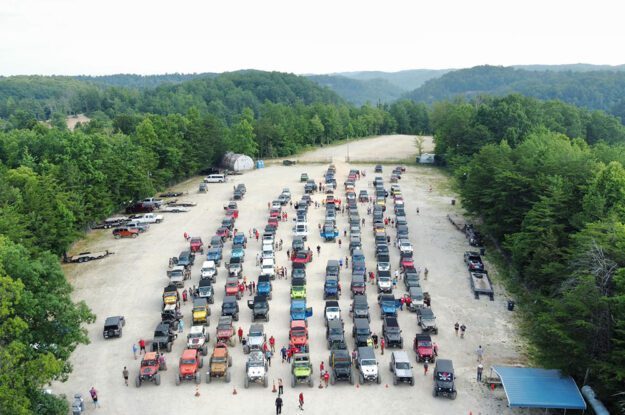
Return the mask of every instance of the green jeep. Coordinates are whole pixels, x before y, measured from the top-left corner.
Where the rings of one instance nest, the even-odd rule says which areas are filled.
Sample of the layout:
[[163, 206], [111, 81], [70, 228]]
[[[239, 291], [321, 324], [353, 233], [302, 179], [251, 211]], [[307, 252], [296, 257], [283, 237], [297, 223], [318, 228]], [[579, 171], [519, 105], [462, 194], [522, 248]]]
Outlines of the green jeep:
[[301, 383], [308, 383], [308, 387], [313, 387], [314, 380], [313, 379], [313, 370], [309, 355], [310, 354], [304, 353], [297, 353], [293, 355], [292, 361], [291, 372], [292, 372], [291, 379], [291, 386], [295, 387], [296, 384]]

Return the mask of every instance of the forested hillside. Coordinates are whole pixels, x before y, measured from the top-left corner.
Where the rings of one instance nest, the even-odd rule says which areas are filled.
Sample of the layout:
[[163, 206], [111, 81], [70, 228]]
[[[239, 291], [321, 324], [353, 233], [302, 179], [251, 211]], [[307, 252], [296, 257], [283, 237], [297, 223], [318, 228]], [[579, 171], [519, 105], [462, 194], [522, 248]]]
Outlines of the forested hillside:
[[379, 79], [384, 80], [397, 87], [405, 91], [410, 91], [422, 86], [427, 80], [438, 78], [455, 69], [413, 69], [394, 72], [372, 71], [346, 72], [331, 74], [341, 76], [357, 80], [368, 80]]
[[484, 221], [482, 229], [490, 235], [509, 261], [510, 285], [522, 305], [524, 331], [532, 343], [532, 357], [538, 366], [561, 368], [581, 381], [588, 375], [587, 381], [608, 401], [614, 401], [614, 393], [622, 391], [622, 381], [625, 377], [625, 254], [625, 128], [617, 119], [600, 112], [592, 112], [555, 101], [542, 101], [517, 95], [498, 98], [483, 97], [478, 100], [435, 103], [431, 115], [438, 155], [451, 166], [460, 186], [464, 207]]
[[330, 88], [345, 100], [355, 105], [362, 105], [368, 102], [374, 104], [381, 102], [385, 103], [397, 100], [405, 91], [405, 90], [398, 87], [383, 79], [357, 80], [341, 76], [327, 75], [312, 75], [307, 77], [320, 85]]
[[430, 103], [459, 96], [474, 97], [484, 94], [495, 95], [503, 95], [511, 93], [520, 93], [524, 95], [547, 100], [555, 99], [582, 107], [607, 111], [625, 120], [625, 71], [591, 71], [587, 72], [559, 71], [541, 71], [489, 66], [480, 66], [451, 72], [439, 78], [428, 81], [421, 87], [409, 93], [404, 97], [420, 102]]
[[[323, 145], [342, 139], [397, 132], [429, 132], [427, 108], [406, 100], [392, 105], [355, 107], [346, 103], [333, 92], [318, 86], [308, 79], [286, 74], [245, 71], [150, 88], [108, 87], [70, 78], [21, 77], [0, 79], [0, 362], [0, 414], [67, 414], [67, 402], [42, 392], [42, 388], [52, 379], [61, 379], [72, 370], [67, 361], [77, 344], [89, 342], [81, 325], [95, 318], [84, 304], [72, 304], [70, 297], [71, 288], [59, 267], [59, 257], [92, 223], [120, 210], [130, 200], [146, 197], [167, 186], [218, 164], [227, 149], [257, 157], [287, 156], [309, 146]], [[93, 120], [70, 133], [64, 121], [65, 114], [85, 111]], [[50, 125], [39, 122], [51, 118]]]
[[74, 79], [104, 86], [112, 86], [130, 88], [153, 88], [165, 84], [175, 84], [199, 78], [206, 78], [215, 77], [219, 74], [213, 73], [185, 74], [172, 73], [174, 74], [152, 75], [122, 74], [95, 76], [80, 75], [72, 77]]

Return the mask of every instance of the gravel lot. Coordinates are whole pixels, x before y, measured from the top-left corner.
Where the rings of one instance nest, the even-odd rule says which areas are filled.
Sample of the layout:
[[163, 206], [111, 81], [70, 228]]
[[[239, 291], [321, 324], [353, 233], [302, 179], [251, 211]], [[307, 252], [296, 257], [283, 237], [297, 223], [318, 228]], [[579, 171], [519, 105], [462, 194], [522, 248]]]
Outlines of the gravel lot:
[[[328, 165], [312, 162], [332, 158], [337, 167], [338, 195], [343, 196], [341, 185], [351, 167], [367, 170], [367, 176], [357, 182], [357, 192], [362, 189], [372, 190], [373, 166], [353, 160], [403, 159], [416, 154], [413, 136], [389, 136], [349, 143], [351, 165], [345, 163], [346, 145], [323, 148], [300, 156], [308, 164], [285, 167], [277, 165], [235, 176], [223, 184], [210, 184], [208, 194], [197, 194], [198, 177], [176, 186], [175, 190], [188, 191], [184, 198], [198, 203], [189, 213], [166, 214], [166, 219], [136, 239], [114, 240], [109, 230], [93, 231], [73, 251], [110, 249], [116, 254], [99, 261], [63, 266], [74, 288], [74, 299], [86, 301], [98, 317], [96, 323], [87, 327], [92, 344], [78, 347], [71, 360], [74, 369], [67, 382], [53, 384], [52, 391], [70, 396], [79, 391], [87, 397], [91, 385], [98, 389], [101, 406], [98, 413], [125, 414], [205, 413], [208, 409], [213, 413], [274, 413], [275, 394], [259, 385], [242, 388], [246, 358], [239, 343], [233, 350], [232, 383], [217, 380], [205, 385], [203, 371], [199, 397], [195, 397], [196, 385], [190, 382], [175, 386], [178, 356], [182, 353], [190, 324], [190, 305], [182, 306], [185, 317], [185, 334], [175, 342], [173, 351], [167, 355], [169, 370], [162, 373], [162, 385], [147, 384], [139, 389], [124, 386], [122, 368], [129, 367], [132, 381], [138, 372], [139, 360], [134, 360], [131, 348], [140, 338], [151, 339], [154, 327], [160, 320], [162, 288], [167, 284], [166, 274], [168, 259], [188, 247], [182, 234], [201, 235], [206, 243], [216, 230], [223, 216], [223, 206], [231, 196], [233, 184], [246, 183], [248, 193], [239, 205], [240, 215], [236, 225], [239, 230], [264, 227], [267, 215], [267, 202], [278, 196], [282, 188], [289, 187], [296, 201], [304, 192], [298, 176], [304, 171], [319, 182]], [[306, 399], [305, 412], [314, 414], [343, 413], [355, 410], [365, 413], [469, 414], [518, 414], [527, 412], [508, 409], [502, 391], [492, 392], [476, 382], [476, 348], [481, 344], [485, 349], [485, 376], [491, 363], [512, 364], [522, 362], [523, 346], [515, 331], [514, 314], [506, 310], [507, 297], [497, 285], [494, 301], [473, 299], [462, 255], [469, 247], [463, 234], [457, 231], [446, 219], [447, 213], [460, 213], [460, 207], [451, 205], [452, 194], [443, 173], [435, 169], [410, 165], [400, 182], [407, 208], [409, 226], [417, 264], [430, 270], [429, 279], [421, 284], [432, 296], [432, 307], [437, 316], [439, 334], [433, 337], [439, 348], [439, 357], [453, 359], [456, 371], [458, 395], [456, 401], [432, 397], [432, 377], [424, 376], [422, 365], [414, 362], [415, 386], [393, 385], [388, 366], [391, 349], [378, 358], [383, 384], [357, 387], [342, 383], [322, 389], [303, 386], [289, 387], [290, 367], [275, 356], [269, 371], [270, 379], [285, 381], [284, 414], [297, 412], [297, 395], [303, 390]], [[308, 265], [308, 302], [315, 312], [309, 323], [311, 353], [315, 376], [319, 375], [319, 362], [328, 360], [323, 319], [323, 280], [326, 261], [349, 255], [346, 242], [340, 250], [337, 244], [323, 242], [316, 231], [317, 224], [323, 220], [324, 209], [309, 209], [310, 247], [322, 246], [321, 255]], [[265, 325], [267, 334], [276, 336], [278, 349], [288, 342], [290, 281], [275, 280], [270, 323]], [[113, 315], [124, 315], [128, 321], [122, 338], [104, 341], [101, 335], [104, 318]], [[417, 330], [415, 314], [403, 310], [399, 318], [404, 338], [404, 348], [413, 359], [412, 341]], [[363, 237], [368, 270], [376, 268], [370, 217], [366, 215], [366, 205], [360, 205], [360, 216], [366, 218]], [[344, 291], [340, 301], [349, 349], [353, 348], [348, 291], [349, 271], [341, 275]], [[221, 266], [216, 287], [216, 297], [209, 330], [213, 346], [226, 272]], [[250, 242], [247, 249], [244, 273], [250, 281], [257, 276], [255, 258], [261, 243]], [[278, 266], [288, 266], [286, 248], [292, 241], [290, 223], [281, 223], [277, 238], [284, 240], [285, 250], [277, 253]], [[372, 331], [382, 332], [376, 300], [377, 293], [370, 287], [367, 293], [372, 312]], [[251, 321], [251, 311], [246, 307], [247, 296], [240, 301], [241, 317], [239, 323], [246, 333]], [[457, 321], [468, 326], [466, 337], [463, 341], [454, 335], [453, 325]], [[190, 283], [197, 284], [202, 257], [197, 256]], [[347, 215], [338, 214], [338, 226], [341, 232], [347, 224]], [[398, 263], [398, 250], [391, 247], [392, 270]], [[391, 166], [385, 166], [383, 175], [388, 188]], [[230, 252], [229, 242], [223, 251], [227, 259]], [[403, 294], [401, 280], [396, 295]], [[322, 201], [319, 192], [312, 199]], [[88, 413], [96, 411], [88, 404]], [[425, 148], [432, 146], [429, 138]]]

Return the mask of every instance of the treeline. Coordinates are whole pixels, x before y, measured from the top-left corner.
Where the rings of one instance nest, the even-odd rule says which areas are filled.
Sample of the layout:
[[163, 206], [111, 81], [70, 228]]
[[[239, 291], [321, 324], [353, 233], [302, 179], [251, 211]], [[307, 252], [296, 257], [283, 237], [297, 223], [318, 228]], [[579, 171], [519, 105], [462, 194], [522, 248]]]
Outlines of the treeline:
[[481, 95], [503, 95], [515, 93], [546, 100], [560, 100], [567, 103], [594, 110], [603, 110], [615, 115], [625, 122], [625, 72], [608, 70], [583, 72], [546, 70], [545, 71], [516, 69], [509, 67], [479, 66], [473, 68], [463, 69], [445, 74], [439, 78], [430, 80], [417, 89], [405, 95], [406, 98], [421, 102], [432, 103], [437, 101], [451, 99], [458, 96], [472, 98]]
[[67, 414], [67, 403], [41, 391], [47, 382], [67, 376], [71, 369], [67, 361], [72, 350], [89, 339], [80, 325], [95, 318], [84, 304], [72, 304], [70, 296], [71, 288], [64, 278], [57, 259], [83, 232], [90, 224], [117, 211], [131, 200], [146, 197], [167, 186], [217, 165], [226, 149], [261, 157], [286, 156], [309, 146], [324, 145], [342, 139], [397, 132], [428, 132], [429, 121], [425, 105], [405, 101], [386, 106], [352, 107], [332, 93], [307, 80], [284, 74], [248, 72], [225, 75], [218, 80], [202, 79], [140, 91], [100, 87], [61, 78], [59, 87], [47, 79], [39, 100], [35, 99], [37, 88], [20, 79], [26, 86], [14, 95], [44, 106], [63, 105], [76, 82], [81, 86], [74, 89], [76, 102], [89, 107], [92, 120], [73, 131], [67, 130], [62, 116], [53, 117], [50, 126], [39, 121], [37, 107], [32, 111], [22, 108], [10, 113], [0, 129], [0, 363], [0, 413], [21, 414], [36, 413]]
[[483, 219], [483, 228], [501, 248], [510, 262], [512, 278], [524, 310], [523, 329], [533, 344], [533, 357], [538, 366], [561, 368], [581, 382], [585, 379], [609, 401], [614, 393], [621, 391], [625, 372], [625, 213], [625, 128], [614, 118], [600, 112], [590, 112], [557, 102], [543, 102], [517, 95], [469, 102], [461, 101], [436, 104], [431, 116], [439, 156], [449, 161], [460, 185], [464, 208]]

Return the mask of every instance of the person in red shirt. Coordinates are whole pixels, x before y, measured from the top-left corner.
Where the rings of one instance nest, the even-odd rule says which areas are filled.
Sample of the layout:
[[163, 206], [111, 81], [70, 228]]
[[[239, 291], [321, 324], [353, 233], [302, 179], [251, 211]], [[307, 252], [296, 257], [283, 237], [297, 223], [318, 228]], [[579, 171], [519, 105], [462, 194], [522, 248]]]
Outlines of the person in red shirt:
[[269, 339], [270, 347], [271, 347], [271, 351], [275, 353], [275, 339], [272, 335]]
[[321, 361], [320, 366], [320, 372], [323, 372], [325, 368], [324, 363], [325, 362]]
[[243, 295], [243, 294], [245, 290], [245, 285], [243, 283], [239, 283], [239, 292], [242, 297]]
[[384, 337], [381, 337], [380, 342], [381, 353], [382, 355], [384, 354], [385, 342]]
[[299, 397], [299, 409], [301, 410], [305, 409], [303, 408], [304, 402], [304, 397], [303, 392], [300, 392]]
[[324, 374], [324, 380], [326, 389], [328, 386], [330, 375], [328, 371], [327, 370]]
[[146, 352], [145, 345], [145, 340], [141, 339], [140, 339], [138, 343], [139, 343], [140, 351], [141, 352], [145, 353]]
[[243, 330], [241, 326], [239, 326], [237, 333], [239, 338], [239, 342], [241, 342], [243, 335]]

